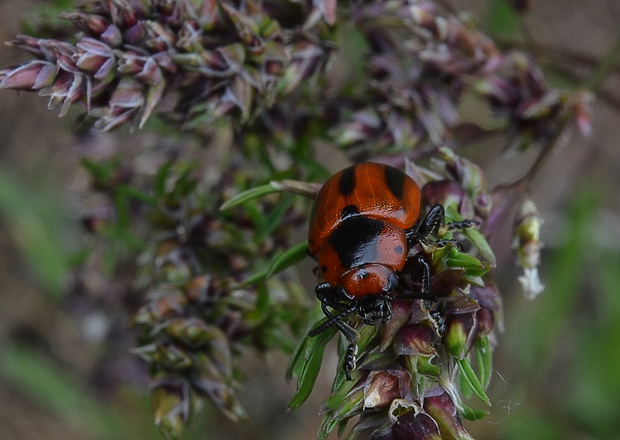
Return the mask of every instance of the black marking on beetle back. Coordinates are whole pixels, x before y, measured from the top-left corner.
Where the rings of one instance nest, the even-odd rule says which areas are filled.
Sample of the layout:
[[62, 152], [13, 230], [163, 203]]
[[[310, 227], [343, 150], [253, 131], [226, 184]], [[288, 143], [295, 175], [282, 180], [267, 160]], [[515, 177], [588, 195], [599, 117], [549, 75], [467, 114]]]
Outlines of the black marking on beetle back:
[[404, 194], [403, 192], [404, 190], [405, 174], [400, 171], [400, 170], [387, 166], [383, 169], [385, 169], [385, 182], [388, 188], [393, 195], [399, 200], [403, 198]]
[[340, 217], [342, 220], [346, 220], [348, 218], [359, 214], [359, 209], [354, 205], [348, 205], [342, 209]]
[[398, 255], [402, 255], [404, 250], [402, 246], [396, 246], [394, 249], [394, 250]]
[[355, 167], [350, 167], [343, 170], [338, 184], [338, 188], [341, 195], [347, 195], [351, 194], [354, 190], [356, 185], [355, 172]]
[[329, 268], [325, 265], [322, 265], [321, 268], [321, 270], [323, 274], [327, 273], [328, 269]]
[[376, 243], [377, 239], [384, 229], [385, 225], [383, 221], [362, 216], [355, 216], [347, 218], [329, 237], [328, 241], [336, 252], [343, 267], [348, 268], [356, 267], [363, 264], [377, 262], [378, 255]]

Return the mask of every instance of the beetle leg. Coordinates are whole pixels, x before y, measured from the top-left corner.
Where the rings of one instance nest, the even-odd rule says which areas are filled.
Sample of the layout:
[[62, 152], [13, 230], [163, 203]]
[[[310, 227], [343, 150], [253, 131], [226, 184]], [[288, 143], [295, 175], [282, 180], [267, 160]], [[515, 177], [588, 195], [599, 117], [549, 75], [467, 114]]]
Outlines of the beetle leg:
[[350, 343], [346, 349], [345, 355], [343, 363], [343, 367], [347, 380], [350, 381], [352, 380], [351, 373], [356, 367], [356, 356], [358, 351], [358, 347], [357, 343]]
[[[356, 364], [356, 357], [358, 350], [359, 333], [351, 326], [342, 320], [345, 317], [356, 311], [357, 305], [355, 301], [347, 300], [340, 290], [334, 288], [327, 283], [322, 283], [316, 286], [315, 291], [317, 297], [321, 303], [322, 310], [327, 319], [309, 332], [309, 336], [313, 337], [324, 331], [331, 326], [335, 326], [345, 337], [349, 344], [346, 349], [343, 364], [343, 368], [345, 372], [347, 380], [352, 380], [351, 373], [355, 368]], [[339, 314], [335, 315], [329, 308], [337, 310]]]
[[445, 223], [445, 211], [443, 205], [439, 204], [435, 204], [430, 210], [418, 228], [416, 235], [425, 238], [431, 234], [437, 232]]
[[420, 255], [418, 259], [417, 263], [421, 265], [422, 269], [422, 285], [421, 294], [423, 297], [432, 298], [431, 291], [431, 269], [429, 263]]
[[439, 204], [435, 204], [431, 209], [418, 226], [407, 233], [407, 238], [410, 248], [417, 242], [426, 250], [432, 251], [435, 244], [429, 238], [430, 235], [439, 231], [445, 224], [445, 211], [443, 206]]
[[445, 224], [445, 211], [443, 205], [435, 204], [418, 226], [407, 233], [407, 238], [410, 248], [417, 242], [423, 247], [425, 251], [432, 251], [449, 243], [453, 243], [461, 252], [463, 248], [458, 241], [451, 239], [438, 240], [433, 242], [429, 237], [432, 233], [441, 237], [450, 231], [462, 230], [471, 228], [480, 224], [476, 219], [466, 219]]
[[[357, 307], [355, 302], [347, 301], [343, 301], [344, 298], [338, 298], [339, 291], [331, 286], [327, 283], [322, 283], [316, 286], [315, 293], [321, 304], [321, 308], [327, 319], [317, 327], [311, 330], [309, 336], [315, 336], [328, 328], [335, 325], [338, 329], [346, 338], [351, 343], [356, 343], [359, 337], [358, 333], [353, 327], [342, 321], [342, 318], [354, 312]], [[333, 314], [328, 308], [330, 307], [340, 312], [338, 315]]]
[[479, 226], [480, 224], [481, 223], [477, 220], [473, 219], [464, 219], [460, 221], [451, 222], [446, 225], [450, 231], [457, 230], [462, 230], [471, 228], [475, 226]]

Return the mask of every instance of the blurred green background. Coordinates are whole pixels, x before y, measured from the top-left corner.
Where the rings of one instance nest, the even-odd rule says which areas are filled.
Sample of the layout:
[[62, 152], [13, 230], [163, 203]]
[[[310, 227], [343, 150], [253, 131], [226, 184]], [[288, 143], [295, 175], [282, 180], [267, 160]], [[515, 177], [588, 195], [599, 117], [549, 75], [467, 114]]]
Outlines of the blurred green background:
[[[143, 368], [128, 351], [132, 345], [110, 345], [103, 336], [127, 327], [128, 317], [119, 317], [113, 322], [94, 309], [71, 315], [64, 306], [71, 264], [79, 259], [86, 239], [80, 224], [80, 198], [87, 181], [70, 135], [71, 116], [58, 120], [57, 111], [46, 111], [44, 99], [30, 94], [1, 91], [0, 100], [0, 438], [7, 440], [66, 439], [156, 439], [160, 437], [152, 423]], [[500, 263], [495, 277], [504, 297], [504, 333], [499, 333], [495, 361], [496, 372], [489, 394], [494, 404], [485, 420], [466, 426], [476, 439], [620, 439], [620, 200], [620, 108], [619, 65], [612, 62], [595, 106], [593, 134], [585, 140], [577, 135], [563, 139], [529, 188], [544, 220], [542, 238], [544, 243], [542, 277], [547, 290], [533, 302], [525, 300], [516, 279], [519, 273], [510, 256], [510, 224], [504, 225], [492, 242]], [[620, 37], [620, 2], [613, 0], [561, 0], [513, 2], [530, 6], [521, 19], [500, 0], [449, 2], [456, 10], [471, 10], [475, 20], [501, 43], [526, 45], [546, 69], [551, 83], [564, 88], [584, 84]], [[215, 409], [207, 407], [192, 424], [188, 439], [202, 438], [314, 439], [321, 420], [317, 410], [327, 391], [337, 361], [332, 353], [311, 399], [299, 410], [287, 414], [286, 408], [295, 388], [284, 383], [285, 356], [272, 354], [265, 358], [246, 356], [244, 370], [250, 373], [239, 396], [251, 415], [250, 423], [238, 426], [227, 421]], [[496, 146], [487, 146], [493, 151], [463, 151], [486, 169], [490, 186], [511, 181], [523, 174], [536, 155], [533, 151], [519, 157], [504, 158]], [[0, 0], [0, 39], [5, 41], [20, 32], [19, 21], [33, 6], [52, 2]], [[26, 59], [11, 48], [0, 49], [0, 66], [5, 67]]]

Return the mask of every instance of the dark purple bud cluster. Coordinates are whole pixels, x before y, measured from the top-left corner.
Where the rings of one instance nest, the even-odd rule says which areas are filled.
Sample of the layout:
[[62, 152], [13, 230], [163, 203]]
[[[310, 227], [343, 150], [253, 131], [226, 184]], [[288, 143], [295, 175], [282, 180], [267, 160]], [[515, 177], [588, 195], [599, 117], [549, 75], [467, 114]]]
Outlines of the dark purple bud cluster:
[[[0, 88], [38, 91], [41, 95], [50, 97], [49, 107], [61, 104], [61, 116], [66, 113], [71, 104], [80, 103], [101, 130], [108, 131], [130, 122], [137, 122], [141, 128], [156, 110], [181, 124], [197, 125], [230, 115], [236, 123], [243, 124], [272, 104], [279, 90], [292, 90], [297, 84], [320, 71], [334, 52], [333, 44], [322, 41], [327, 28], [323, 18], [333, 16], [333, 7], [326, 2], [318, 2], [315, 8], [293, 1], [278, 2], [236, 1], [171, 2], [160, 0], [149, 2], [126, 0], [98, 0], [82, 5], [79, 11], [62, 15], [81, 29], [74, 44], [52, 39], [40, 39], [22, 35], [15, 38], [10, 45], [31, 53], [36, 59], [19, 66], [0, 70]], [[279, 21], [268, 14], [276, 8]]]

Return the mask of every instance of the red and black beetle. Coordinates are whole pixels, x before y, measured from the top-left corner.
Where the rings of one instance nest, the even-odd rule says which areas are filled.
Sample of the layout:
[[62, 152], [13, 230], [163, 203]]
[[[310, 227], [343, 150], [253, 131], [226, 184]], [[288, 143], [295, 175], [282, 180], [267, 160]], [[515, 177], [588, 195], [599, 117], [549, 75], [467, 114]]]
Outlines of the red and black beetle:
[[[428, 236], [443, 227], [445, 222], [444, 207], [436, 204], [424, 218], [420, 220], [421, 198], [419, 186], [408, 175], [393, 167], [376, 163], [362, 163], [344, 169], [327, 180], [318, 193], [311, 216], [308, 240], [308, 251], [317, 260], [319, 271], [326, 281], [317, 285], [315, 291], [327, 320], [309, 333], [314, 336], [331, 326], [336, 326], [349, 341], [344, 367], [348, 379], [355, 366], [358, 332], [342, 319], [348, 315], [357, 312], [365, 324], [377, 325], [387, 321], [392, 317], [391, 300], [399, 282], [399, 273], [404, 269], [410, 249], [416, 244], [429, 245]], [[430, 268], [423, 258], [418, 261], [423, 265], [422, 288], [418, 298], [430, 298]], [[469, 227], [475, 222], [469, 220], [448, 225], [450, 229]]]

